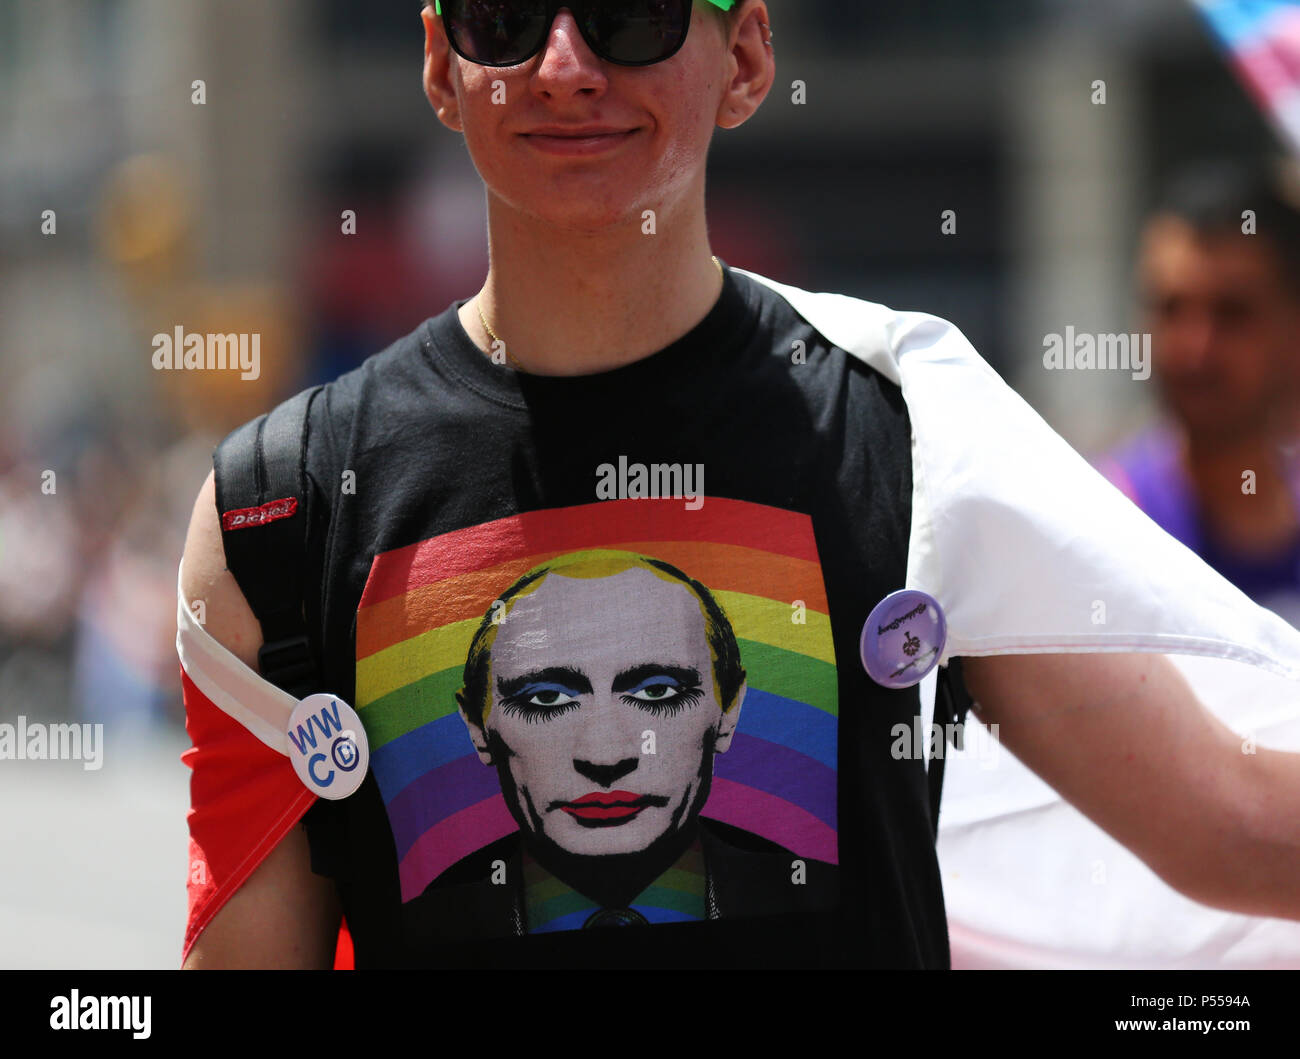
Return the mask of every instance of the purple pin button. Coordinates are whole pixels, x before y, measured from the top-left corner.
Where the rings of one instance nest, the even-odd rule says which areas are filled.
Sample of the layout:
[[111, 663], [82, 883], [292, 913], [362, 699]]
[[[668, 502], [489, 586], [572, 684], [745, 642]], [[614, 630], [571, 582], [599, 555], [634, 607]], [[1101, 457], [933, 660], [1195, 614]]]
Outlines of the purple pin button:
[[886, 687], [901, 689], [917, 684], [938, 662], [945, 644], [947, 629], [945, 616], [936, 600], [925, 592], [904, 589], [890, 593], [873, 608], [863, 628], [860, 641], [860, 656], [865, 669], [874, 681]]

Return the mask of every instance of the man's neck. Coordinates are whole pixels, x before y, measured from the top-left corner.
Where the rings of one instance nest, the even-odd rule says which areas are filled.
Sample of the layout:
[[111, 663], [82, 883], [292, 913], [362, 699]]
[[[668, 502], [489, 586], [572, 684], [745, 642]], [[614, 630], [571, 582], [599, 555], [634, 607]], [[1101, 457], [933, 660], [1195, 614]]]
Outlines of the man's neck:
[[489, 240], [491, 267], [482, 291], [463, 305], [458, 314], [468, 334], [486, 354], [493, 352], [493, 341], [480, 319], [480, 309], [492, 334], [505, 344], [506, 364], [540, 375], [577, 375], [609, 370], [654, 354], [688, 333], [707, 315], [721, 294], [722, 280], [709, 248], [702, 201], [696, 208], [654, 218], [656, 234], [643, 234], [639, 224], [597, 234], [560, 232], [489, 198]]
[[1294, 540], [1300, 525], [1283, 465], [1277, 436], [1261, 432], [1233, 438], [1200, 439], [1187, 437], [1183, 452], [1183, 464], [1193, 485], [1204, 521], [1215, 539], [1238, 554], [1263, 556], [1275, 553]]

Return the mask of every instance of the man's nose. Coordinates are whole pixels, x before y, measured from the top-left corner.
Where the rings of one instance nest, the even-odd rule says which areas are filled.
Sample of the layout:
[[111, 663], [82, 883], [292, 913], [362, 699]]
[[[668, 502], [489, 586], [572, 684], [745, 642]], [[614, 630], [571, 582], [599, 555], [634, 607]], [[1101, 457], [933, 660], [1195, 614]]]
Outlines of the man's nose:
[[630, 757], [613, 764], [605, 765], [574, 758], [573, 764], [575, 771], [604, 788], [609, 788], [620, 779], [634, 771], [639, 763], [636, 757]]
[[601, 60], [591, 50], [582, 36], [573, 13], [569, 8], [560, 8], [548, 30], [548, 35], [541, 53], [541, 61], [536, 74], [548, 79], [562, 79], [576, 72], [581, 75], [601, 74]]

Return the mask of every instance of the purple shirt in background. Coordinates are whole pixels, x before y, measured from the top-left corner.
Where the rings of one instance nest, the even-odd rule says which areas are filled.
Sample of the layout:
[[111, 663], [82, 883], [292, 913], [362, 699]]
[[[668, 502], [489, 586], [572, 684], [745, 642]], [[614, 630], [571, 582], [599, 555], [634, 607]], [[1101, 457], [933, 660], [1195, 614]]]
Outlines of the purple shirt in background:
[[[1265, 557], [1246, 557], [1224, 547], [1210, 536], [1195, 499], [1192, 484], [1180, 464], [1180, 439], [1168, 426], [1160, 425], [1148, 429], [1111, 454], [1094, 461], [1097, 468], [1171, 536], [1175, 537], [1251, 598], [1300, 628], [1300, 535], [1280, 552]], [[1295, 473], [1291, 473], [1293, 499], [1298, 493]]]

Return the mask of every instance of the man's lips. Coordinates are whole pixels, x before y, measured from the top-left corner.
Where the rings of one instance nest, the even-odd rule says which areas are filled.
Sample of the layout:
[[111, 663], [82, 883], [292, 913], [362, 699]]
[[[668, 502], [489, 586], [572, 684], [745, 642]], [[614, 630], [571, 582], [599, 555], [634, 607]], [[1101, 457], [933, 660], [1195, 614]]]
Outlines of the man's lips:
[[598, 821], [611, 821], [627, 819], [636, 815], [643, 809], [651, 805], [658, 803], [662, 800], [649, 796], [641, 796], [627, 791], [612, 791], [610, 792], [595, 792], [571, 802], [559, 803], [557, 807], [579, 820]]
[[598, 124], [580, 125], [573, 124], [569, 125], [559, 124], [537, 126], [532, 129], [523, 131], [525, 135], [543, 135], [569, 137], [584, 137], [602, 135], [613, 135], [622, 134], [636, 130], [625, 127], [610, 126]]
[[568, 155], [597, 153], [618, 145], [628, 140], [637, 133], [637, 129], [623, 130], [603, 129], [573, 130], [547, 129], [520, 134], [524, 140], [532, 146], [548, 153]]

